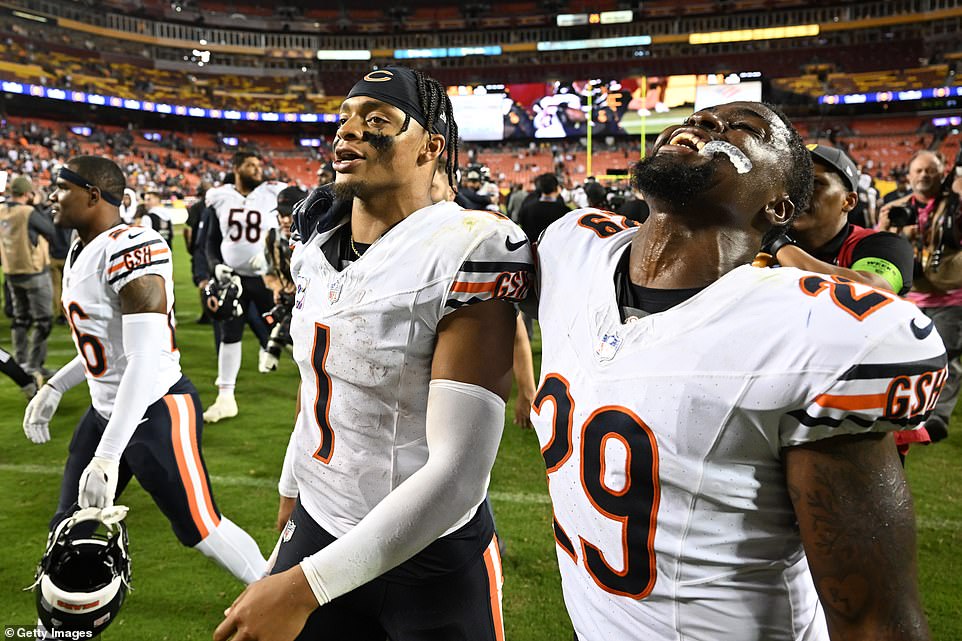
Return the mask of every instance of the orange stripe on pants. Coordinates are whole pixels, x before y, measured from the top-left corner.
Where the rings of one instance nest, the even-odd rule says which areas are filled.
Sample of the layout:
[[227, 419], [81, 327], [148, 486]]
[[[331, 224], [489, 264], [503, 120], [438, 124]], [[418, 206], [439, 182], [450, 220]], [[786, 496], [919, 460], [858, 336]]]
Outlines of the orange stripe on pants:
[[178, 469], [182, 484], [185, 490], [192, 519], [200, 534], [202, 540], [208, 536], [209, 532], [200, 515], [195, 497], [194, 486], [192, 482], [184, 455], [184, 447], [180, 432], [182, 418], [172, 395], [165, 395], [163, 399], [168, 408], [171, 417], [172, 427], [172, 441]]
[[197, 442], [197, 433], [196, 428], [197, 424], [195, 408], [190, 395], [184, 395], [189, 421], [189, 428], [190, 442], [196, 469], [198, 473], [201, 493], [210, 519], [216, 526], [220, 524], [220, 518], [214, 508], [210, 490], [200, 455], [200, 448]]
[[493, 623], [497, 641], [504, 641], [504, 633], [501, 596], [501, 561], [498, 546], [497, 536], [495, 535], [483, 554], [483, 558], [487, 572], [489, 583], [490, 600]]

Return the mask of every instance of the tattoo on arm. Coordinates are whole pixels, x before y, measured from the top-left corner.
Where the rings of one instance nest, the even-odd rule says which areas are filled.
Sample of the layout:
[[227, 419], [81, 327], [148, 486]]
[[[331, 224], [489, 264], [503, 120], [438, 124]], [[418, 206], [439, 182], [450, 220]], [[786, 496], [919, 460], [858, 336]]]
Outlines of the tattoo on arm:
[[147, 274], [134, 279], [122, 288], [119, 295], [122, 314], [151, 313], [167, 314], [166, 288], [162, 277], [155, 274]]
[[917, 582], [915, 526], [912, 499], [890, 435], [870, 434], [852, 437], [840, 437], [786, 450], [785, 464], [789, 495], [794, 505], [801, 535], [813, 576], [833, 638], [886, 640], [891, 639], [928, 639], [928, 629], [921, 608]]

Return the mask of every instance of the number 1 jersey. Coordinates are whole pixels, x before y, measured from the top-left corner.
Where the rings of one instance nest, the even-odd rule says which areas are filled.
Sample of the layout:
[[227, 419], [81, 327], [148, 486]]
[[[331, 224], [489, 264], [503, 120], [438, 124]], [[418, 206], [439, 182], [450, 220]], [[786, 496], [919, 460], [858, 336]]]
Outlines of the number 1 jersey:
[[663, 312], [623, 321], [616, 298], [615, 273], [635, 233], [621, 217], [580, 209], [548, 228], [538, 248], [541, 283], [539, 313], [543, 344], [542, 375], [532, 415], [545, 460], [554, 512], [554, 530], [566, 604], [580, 641], [827, 640], [826, 627], [802, 547], [782, 465], [782, 449], [838, 435], [914, 428], [933, 407], [946, 376], [944, 347], [928, 319], [911, 304], [869, 287], [793, 269], [737, 268], [691, 298]]
[[[368, 248], [364, 254], [339, 272], [331, 265], [323, 249], [328, 241], [335, 242], [345, 223], [295, 243], [290, 265], [296, 288], [291, 327], [294, 356], [301, 374], [300, 408], [288, 454], [302, 504], [313, 519], [334, 536], [343, 536], [390, 492], [424, 465], [429, 455], [425, 435], [427, 400], [438, 324], [447, 315], [465, 306], [496, 299], [517, 303], [527, 296], [533, 266], [530, 248], [522, 231], [512, 221], [489, 212], [469, 211], [447, 202], [425, 207], [402, 220]], [[474, 509], [459, 520], [452, 530], [468, 521]]]
[[205, 196], [206, 206], [213, 208], [222, 239], [220, 248], [224, 263], [243, 276], [253, 276], [264, 275], [251, 266], [250, 261], [255, 256], [264, 252], [264, 239], [268, 231], [279, 227], [276, 215], [277, 203], [277, 194], [286, 187], [286, 183], [265, 181], [245, 196], [240, 193], [233, 184], [227, 184], [209, 190]]

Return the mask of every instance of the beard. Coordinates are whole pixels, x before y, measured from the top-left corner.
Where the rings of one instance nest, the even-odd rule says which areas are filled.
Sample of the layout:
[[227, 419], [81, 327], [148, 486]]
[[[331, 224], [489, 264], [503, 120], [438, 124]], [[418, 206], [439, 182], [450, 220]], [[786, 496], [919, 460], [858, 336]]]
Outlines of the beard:
[[252, 191], [259, 185], [264, 181], [258, 180], [250, 176], [239, 174], [238, 176], [240, 183], [241, 187], [248, 192]]
[[642, 192], [645, 196], [681, 207], [686, 206], [712, 185], [715, 173], [715, 163], [705, 163], [698, 166], [690, 166], [683, 163], [673, 161], [670, 156], [659, 156], [655, 155], [639, 161], [633, 166], [631, 183], [633, 187]]
[[335, 199], [346, 201], [351, 201], [362, 194], [364, 190], [362, 185], [357, 183], [343, 183], [334, 182], [332, 186]]

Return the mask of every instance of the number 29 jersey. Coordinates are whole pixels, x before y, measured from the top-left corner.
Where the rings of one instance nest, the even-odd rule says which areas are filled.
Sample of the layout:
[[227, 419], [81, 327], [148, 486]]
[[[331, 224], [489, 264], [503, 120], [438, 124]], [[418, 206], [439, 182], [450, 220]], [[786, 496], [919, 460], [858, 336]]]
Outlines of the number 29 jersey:
[[251, 258], [264, 252], [264, 239], [268, 231], [279, 227], [276, 216], [277, 194], [286, 187], [286, 183], [270, 181], [264, 181], [245, 196], [240, 193], [233, 184], [227, 184], [209, 190], [205, 197], [206, 205], [214, 210], [222, 239], [220, 249], [224, 262], [240, 275], [250, 277], [264, 274], [255, 270], [250, 264]]
[[688, 300], [668, 310], [623, 322], [616, 298], [615, 273], [636, 231], [631, 221], [592, 210], [576, 210], [547, 229], [538, 248], [541, 281], [539, 312], [543, 343], [542, 375], [532, 415], [546, 465], [554, 514], [554, 529], [566, 606], [581, 641], [823, 640], [829, 638], [798, 533], [781, 460], [781, 449], [838, 435], [915, 428], [933, 407], [946, 376], [944, 347], [928, 319], [911, 304], [871, 288], [794, 269], [737, 268]]
[[182, 377], [174, 334], [172, 310], [174, 299], [171, 252], [156, 230], [120, 224], [102, 233], [81, 249], [79, 240], [74, 243], [64, 267], [62, 293], [62, 303], [78, 353], [82, 357], [93, 407], [104, 419], [111, 416], [116, 395], [126, 364], [119, 293], [128, 284], [136, 278], [151, 274], [160, 276], [164, 281], [171, 338], [162, 345], [161, 357], [155, 365], [153, 400], [159, 399]]
[[[323, 246], [342, 231], [342, 225], [295, 243], [290, 267], [296, 288], [291, 327], [294, 357], [301, 374], [300, 407], [288, 453], [300, 500], [311, 517], [326, 530], [338, 538], [351, 529], [382, 499], [426, 463], [428, 454], [425, 432], [428, 392], [438, 325], [444, 317], [464, 306], [495, 299], [518, 303], [527, 296], [532, 269], [531, 249], [521, 229], [509, 220], [488, 212], [468, 211], [446, 201], [418, 210], [397, 224], [343, 270], [337, 272], [325, 255]], [[470, 520], [473, 509], [456, 523], [452, 530]]]

